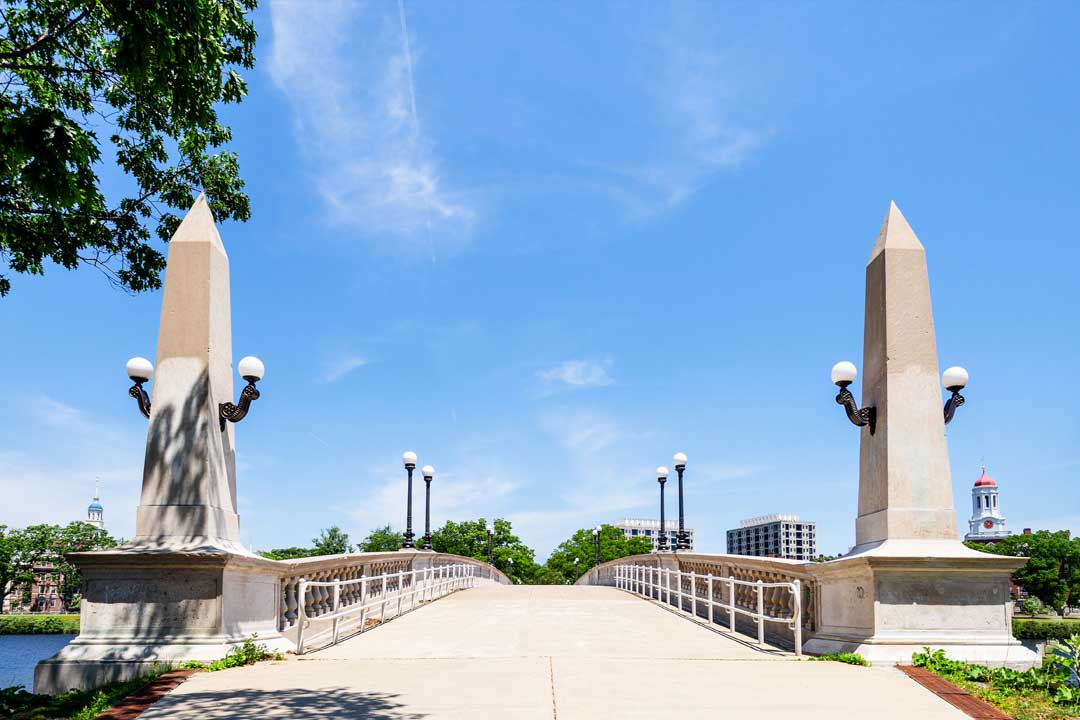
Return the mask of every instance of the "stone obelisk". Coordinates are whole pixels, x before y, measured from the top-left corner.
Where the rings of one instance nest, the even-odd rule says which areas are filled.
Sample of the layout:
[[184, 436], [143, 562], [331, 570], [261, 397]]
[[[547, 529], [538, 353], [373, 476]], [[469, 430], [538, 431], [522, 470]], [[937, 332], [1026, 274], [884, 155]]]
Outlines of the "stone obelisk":
[[199, 196], [170, 241], [165, 279], [141, 498], [137, 514], [135, 546], [186, 548], [215, 547], [244, 553], [239, 543], [233, 423], [227, 423], [223, 432], [218, 421], [218, 404], [233, 401], [233, 385], [229, 261], [205, 197]]
[[925, 250], [894, 202], [889, 208], [866, 269], [866, 290], [862, 406], [875, 408], [875, 428], [861, 427], [859, 495], [854, 548], [839, 560], [807, 566], [816, 581], [813, 637], [804, 645], [807, 653], [856, 652], [876, 664], [907, 663], [922, 646], [944, 649], [950, 658], [1027, 668], [1038, 658], [1012, 637], [1009, 577], [1025, 560], [976, 552], [959, 543], [944, 428], [943, 407]]
[[233, 423], [219, 424], [219, 404], [233, 401], [229, 261], [205, 198], [200, 195], [173, 236], [169, 248], [141, 494], [134, 540], [116, 549], [69, 554], [84, 578], [80, 635], [56, 655], [36, 665], [34, 691], [52, 694], [74, 688], [88, 688], [145, 674], [158, 665], [217, 659], [255, 634], [270, 647], [283, 650], [294, 647], [280, 635], [281, 564], [251, 554], [239, 544]]
[[856, 550], [867, 549], [890, 539], [957, 540], [957, 533], [942, 407], [942, 398], [925, 250], [896, 204], [891, 202], [866, 269], [862, 405], [876, 408], [876, 425], [874, 433], [865, 428], [861, 434], [858, 518], [856, 524]]

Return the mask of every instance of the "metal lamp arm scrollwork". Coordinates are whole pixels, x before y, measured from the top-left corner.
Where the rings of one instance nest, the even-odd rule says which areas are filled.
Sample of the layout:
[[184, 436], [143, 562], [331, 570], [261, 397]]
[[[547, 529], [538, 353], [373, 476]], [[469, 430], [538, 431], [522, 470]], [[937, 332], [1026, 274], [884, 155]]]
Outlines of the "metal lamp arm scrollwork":
[[243, 389], [238, 403], [227, 402], [219, 404], [219, 414], [220, 428], [224, 432], [227, 421], [235, 423], [241, 421], [247, 416], [252, 402], [260, 397], [255, 378], [245, 378], [249, 382]]
[[849, 383], [846, 382], [842, 383], [835, 383], [841, 388], [836, 398], [836, 402], [844, 407], [846, 413], [849, 420], [856, 426], [868, 426], [871, 434], [875, 432], [876, 416], [876, 409], [873, 407], [867, 407], [859, 408], [852, 393], [848, 388]]
[[134, 385], [129, 390], [129, 395], [136, 399], [140, 410], [143, 416], [149, 419], [151, 411], [151, 404], [149, 396], [143, 387], [144, 379], [135, 379]]
[[957, 408], [965, 403], [965, 398], [960, 394], [959, 389], [948, 388], [952, 394], [946, 402], [943, 409], [944, 417], [944, 423], [949, 424], [953, 417]]

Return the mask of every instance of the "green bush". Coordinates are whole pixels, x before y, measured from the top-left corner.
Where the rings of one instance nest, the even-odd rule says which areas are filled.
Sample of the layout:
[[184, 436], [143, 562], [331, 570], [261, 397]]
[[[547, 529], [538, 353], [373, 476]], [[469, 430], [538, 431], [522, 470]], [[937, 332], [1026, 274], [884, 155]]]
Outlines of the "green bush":
[[828, 661], [832, 661], [861, 666], [867, 666], [870, 664], [862, 656], [857, 653], [833, 653], [812, 657], [811, 660]]
[[256, 644], [257, 633], [250, 638], [244, 641], [242, 645], [234, 648], [224, 657], [209, 663], [204, 663], [197, 661], [190, 661], [184, 664], [183, 668], [204, 670], [211, 672], [249, 665], [264, 660], [284, 660], [282, 653], [270, 652], [265, 644]]
[[1034, 596], [1030, 596], [1021, 601], [1021, 607], [1024, 612], [1030, 615], [1037, 615], [1043, 613], [1046, 609], [1046, 607], [1040, 599]]
[[912, 665], [922, 667], [949, 680], [961, 683], [973, 683], [980, 691], [978, 695], [999, 706], [1008, 698], [1019, 696], [1045, 697], [1057, 705], [1077, 706], [1075, 710], [1080, 710], [1080, 694], [1073, 685], [1076, 680], [1077, 667], [1080, 663], [1080, 634], [1074, 634], [1069, 640], [1056, 647], [1060, 648], [1061, 654], [1047, 652], [1042, 667], [1035, 667], [1022, 672], [1005, 667], [993, 668], [949, 659], [941, 649], [933, 651], [924, 646], [922, 653], [915, 653], [912, 658]]
[[0, 635], [27, 634], [77, 634], [79, 630], [79, 615], [18, 614], [16, 615], [0, 615]]
[[1080, 630], [1080, 622], [1071, 620], [1013, 619], [1013, 635], [1019, 640], [1065, 640]]

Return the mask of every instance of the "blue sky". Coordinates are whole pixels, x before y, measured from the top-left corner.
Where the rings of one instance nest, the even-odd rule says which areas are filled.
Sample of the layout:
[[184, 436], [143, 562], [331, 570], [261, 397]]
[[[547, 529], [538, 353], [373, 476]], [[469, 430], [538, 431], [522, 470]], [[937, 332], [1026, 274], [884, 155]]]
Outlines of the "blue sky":
[[[1079, 98], [1071, 73], [1080, 63], [1076, 4], [865, 3], [403, 3], [382, 0], [365, 3], [267, 2], [257, 13], [259, 65], [249, 74], [250, 98], [226, 111], [253, 203], [252, 221], [220, 228], [231, 259], [234, 357], [258, 354], [268, 366], [260, 400], [238, 430], [242, 539], [257, 549], [305, 543], [326, 525], [339, 524], [358, 539], [376, 525], [404, 523], [403, 450], [437, 467], [432, 520], [506, 516], [541, 557], [578, 527], [657, 513], [654, 467], [687, 452], [687, 512], [702, 551], [724, 551], [724, 531], [746, 516], [789, 511], [818, 522], [820, 550], [841, 553], [854, 542], [859, 437], [834, 402], [828, 371], [839, 358], [861, 362], [864, 267], [889, 201], [895, 199], [927, 249], [941, 367], [961, 363], [971, 371], [968, 401], [948, 430], [959, 526], [966, 528], [970, 488], [984, 460], [1000, 486], [1008, 526], [1080, 530], [1080, 415], [1075, 394], [1080, 323], [1077, 318]], [[123, 362], [132, 355], [154, 356], [161, 293], [128, 297], [93, 272], [50, 270], [45, 278], [13, 277], [13, 293], [1, 302], [0, 523], [61, 522], [82, 517], [99, 476], [109, 529], [132, 535], [146, 425], [127, 393]]]

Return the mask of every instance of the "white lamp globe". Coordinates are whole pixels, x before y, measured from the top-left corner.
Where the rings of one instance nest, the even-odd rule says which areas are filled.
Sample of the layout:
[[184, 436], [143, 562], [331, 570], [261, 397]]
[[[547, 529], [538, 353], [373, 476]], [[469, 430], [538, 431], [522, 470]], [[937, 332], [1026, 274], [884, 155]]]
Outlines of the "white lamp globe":
[[943, 386], [947, 389], [962, 389], [967, 385], [969, 378], [969, 373], [962, 367], [955, 366], [947, 368], [943, 373], [942, 378]]
[[261, 380], [265, 374], [265, 370], [263, 362], [256, 357], [252, 356], [246, 356], [240, 360], [237, 367], [240, 376], [246, 380], [253, 381]]
[[687, 465], [687, 457], [684, 453], [678, 452], [673, 457], [673, 463], [676, 468]]
[[403, 463], [407, 466], [412, 464], [414, 467], [417, 461], [417, 456], [414, 452], [410, 451], [406, 451], [402, 456]]
[[422, 468], [422, 473], [425, 478], [433, 478], [435, 471], [433, 466], [427, 465]]
[[831, 374], [831, 379], [834, 384], [849, 383], [853, 382], [857, 376], [857, 369], [855, 365], [848, 361], [842, 361], [837, 363], [832, 367]]
[[668, 477], [669, 472], [666, 467], [661, 466], [656, 469], [656, 473], [657, 479], [665, 478]]
[[153, 364], [147, 359], [139, 356], [130, 358], [126, 363], [125, 368], [128, 377], [133, 380], [146, 381], [152, 377], [154, 370]]

